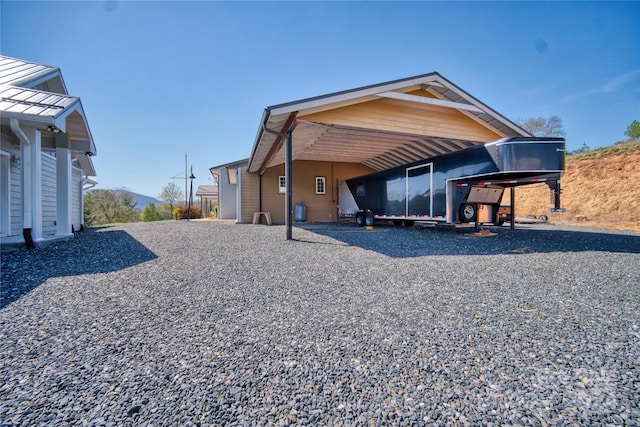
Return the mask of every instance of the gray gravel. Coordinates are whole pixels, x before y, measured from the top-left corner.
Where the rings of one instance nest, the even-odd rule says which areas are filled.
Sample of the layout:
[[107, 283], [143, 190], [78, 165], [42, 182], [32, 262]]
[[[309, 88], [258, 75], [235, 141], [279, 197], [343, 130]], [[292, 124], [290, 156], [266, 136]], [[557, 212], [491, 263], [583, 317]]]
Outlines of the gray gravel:
[[368, 425], [640, 425], [640, 234], [594, 233], [538, 227], [517, 230], [493, 229], [497, 236], [478, 237], [472, 233], [381, 227], [368, 231], [350, 226], [309, 225], [293, 229], [295, 241], [284, 241], [285, 227], [241, 225], [213, 221], [169, 222], [132, 224], [85, 231], [72, 240], [29, 251], [24, 249], [2, 252], [2, 287], [0, 309], [0, 426], [129, 425]]

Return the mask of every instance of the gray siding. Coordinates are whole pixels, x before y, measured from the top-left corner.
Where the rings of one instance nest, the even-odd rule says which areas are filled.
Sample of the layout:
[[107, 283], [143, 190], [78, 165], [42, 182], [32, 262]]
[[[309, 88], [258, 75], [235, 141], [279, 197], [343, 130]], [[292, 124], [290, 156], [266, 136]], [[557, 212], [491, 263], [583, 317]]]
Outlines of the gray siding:
[[56, 233], [56, 219], [57, 215], [56, 208], [56, 200], [57, 196], [56, 183], [56, 158], [46, 153], [42, 153], [42, 233], [43, 237], [55, 235]]
[[82, 191], [82, 175], [80, 169], [73, 167], [72, 170], [71, 197], [71, 222], [73, 226], [74, 230], [78, 231], [82, 223], [82, 205], [81, 201], [82, 199], [81, 195]]
[[[10, 204], [11, 226], [11, 235], [22, 235], [22, 229], [22, 173], [21, 162], [17, 163], [11, 163], [10, 168]], [[11, 154], [19, 155], [19, 151], [11, 152]]]

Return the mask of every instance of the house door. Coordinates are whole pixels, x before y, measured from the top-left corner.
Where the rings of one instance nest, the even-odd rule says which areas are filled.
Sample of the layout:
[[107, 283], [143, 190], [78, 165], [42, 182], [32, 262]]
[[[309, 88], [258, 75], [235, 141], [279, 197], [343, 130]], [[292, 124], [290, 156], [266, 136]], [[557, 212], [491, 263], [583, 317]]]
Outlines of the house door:
[[432, 217], [432, 203], [433, 195], [431, 190], [433, 181], [432, 176], [433, 163], [421, 165], [406, 169], [406, 216], [425, 216]]

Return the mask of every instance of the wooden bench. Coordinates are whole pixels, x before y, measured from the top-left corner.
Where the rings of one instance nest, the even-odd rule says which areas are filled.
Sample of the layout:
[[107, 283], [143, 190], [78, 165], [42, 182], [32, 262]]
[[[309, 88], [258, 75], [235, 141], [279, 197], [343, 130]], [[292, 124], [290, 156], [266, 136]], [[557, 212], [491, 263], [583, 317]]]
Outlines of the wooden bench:
[[261, 216], [264, 216], [265, 220], [268, 225], [272, 225], [271, 215], [270, 212], [255, 212], [253, 216], [253, 220], [252, 222], [253, 224], [257, 224], [260, 222]]

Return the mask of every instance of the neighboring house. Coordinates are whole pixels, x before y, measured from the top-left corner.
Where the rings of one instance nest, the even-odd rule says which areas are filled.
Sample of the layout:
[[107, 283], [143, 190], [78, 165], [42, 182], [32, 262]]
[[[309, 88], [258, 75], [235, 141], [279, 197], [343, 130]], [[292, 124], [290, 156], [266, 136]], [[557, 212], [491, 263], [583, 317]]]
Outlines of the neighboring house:
[[[275, 223], [290, 223], [294, 202], [302, 202], [306, 208], [306, 222], [330, 222], [338, 220], [340, 189], [346, 179], [451, 152], [507, 136], [531, 136], [526, 130], [499, 114], [436, 72], [418, 76], [267, 107], [260, 122], [250, 158], [246, 161], [211, 168], [212, 173], [220, 174], [220, 212], [235, 213], [236, 222], [251, 222], [255, 212], [269, 212]], [[233, 197], [223, 197], [224, 172], [231, 170], [238, 178], [228, 175], [229, 184], [233, 179], [236, 191]], [[286, 201], [290, 183], [291, 196]], [[236, 204], [235, 211], [228, 204]]]
[[196, 191], [196, 197], [200, 199], [201, 216], [205, 218], [209, 218], [211, 213], [216, 207], [218, 203], [218, 185], [199, 185]]
[[83, 227], [83, 186], [96, 185], [88, 177], [97, 175], [90, 157], [96, 155], [96, 150], [80, 99], [68, 93], [59, 68], [7, 57], [0, 55], [0, 109], [1, 129], [0, 166], [0, 241], [3, 245], [22, 242], [29, 246], [52, 239], [68, 237]]
[[236, 220], [237, 222], [241, 222], [238, 214], [241, 210], [242, 195], [240, 194], [238, 178], [242, 174], [238, 172], [246, 169], [248, 163], [248, 159], [244, 159], [239, 161], [228, 163], [210, 168], [211, 173], [218, 184], [218, 219]]

